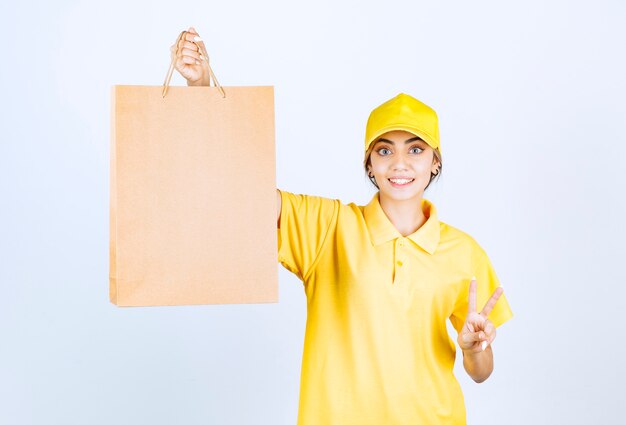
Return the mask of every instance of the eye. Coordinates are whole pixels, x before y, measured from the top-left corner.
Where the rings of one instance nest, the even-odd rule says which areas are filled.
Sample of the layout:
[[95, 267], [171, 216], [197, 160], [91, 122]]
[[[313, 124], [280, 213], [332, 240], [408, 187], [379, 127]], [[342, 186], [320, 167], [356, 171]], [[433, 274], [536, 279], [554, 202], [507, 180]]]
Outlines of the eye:
[[385, 147], [383, 147], [379, 149], [378, 148], [377, 153], [380, 155], [385, 156], [391, 154], [391, 150]]
[[409, 152], [413, 154], [418, 154], [422, 152], [423, 150], [423, 149], [417, 146], [412, 146]]

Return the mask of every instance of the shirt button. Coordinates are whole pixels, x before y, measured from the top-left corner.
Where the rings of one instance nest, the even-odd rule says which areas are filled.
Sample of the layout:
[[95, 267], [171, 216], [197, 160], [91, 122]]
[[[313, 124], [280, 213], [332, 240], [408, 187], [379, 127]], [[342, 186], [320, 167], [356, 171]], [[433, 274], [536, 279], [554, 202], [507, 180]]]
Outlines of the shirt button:
[[403, 262], [401, 261], [397, 261], [397, 265], [401, 267], [403, 264]]

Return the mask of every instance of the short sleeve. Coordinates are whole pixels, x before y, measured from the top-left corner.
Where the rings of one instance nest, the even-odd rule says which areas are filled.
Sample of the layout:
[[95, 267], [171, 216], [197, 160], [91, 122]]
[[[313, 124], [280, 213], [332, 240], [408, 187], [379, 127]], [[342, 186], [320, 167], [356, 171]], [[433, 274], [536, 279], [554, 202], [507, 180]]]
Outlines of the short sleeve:
[[278, 260], [286, 268], [296, 275], [303, 281], [308, 277], [327, 241], [329, 234], [334, 233], [337, 224], [338, 208], [339, 201], [321, 197], [306, 195], [301, 195], [280, 191], [281, 197], [281, 207], [280, 226], [278, 230]]
[[[477, 283], [477, 311], [481, 311], [487, 301], [500, 284], [499, 280], [493, 267], [491, 262], [482, 248], [477, 247], [473, 263], [473, 276], [475, 276]], [[450, 319], [457, 332], [460, 332], [465, 322], [468, 310], [469, 286], [472, 276], [468, 276], [467, 280], [467, 284], [463, 286], [463, 290], [459, 297], [452, 315]], [[505, 294], [503, 293], [498, 300], [495, 306], [487, 318], [497, 327], [512, 318], [513, 314]]]

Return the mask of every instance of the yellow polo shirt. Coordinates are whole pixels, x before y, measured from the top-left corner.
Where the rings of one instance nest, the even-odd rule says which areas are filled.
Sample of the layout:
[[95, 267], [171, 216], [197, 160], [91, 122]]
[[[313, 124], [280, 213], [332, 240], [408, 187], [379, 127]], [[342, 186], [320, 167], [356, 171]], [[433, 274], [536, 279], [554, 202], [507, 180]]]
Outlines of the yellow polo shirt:
[[[382, 211], [377, 193], [367, 206], [346, 205], [336, 200], [281, 191], [282, 204], [278, 242], [278, 261], [302, 280], [307, 298], [307, 317], [302, 365], [298, 425], [349, 425], [466, 424], [466, 413], [461, 388], [453, 374], [456, 347], [446, 330], [446, 320], [450, 319], [457, 332], [462, 328], [467, 313], [469, 284], [472, 276], [477, 278], [477, 306], [480, 310], [499, 282], [486, 253], [471, 236], [438, 220], [435, 206], [424, 198], [421, 205], [427, 220], [415, 233], [403, 238]], [[503, 294], [488, 318], [498, 327], [513, 315]]]

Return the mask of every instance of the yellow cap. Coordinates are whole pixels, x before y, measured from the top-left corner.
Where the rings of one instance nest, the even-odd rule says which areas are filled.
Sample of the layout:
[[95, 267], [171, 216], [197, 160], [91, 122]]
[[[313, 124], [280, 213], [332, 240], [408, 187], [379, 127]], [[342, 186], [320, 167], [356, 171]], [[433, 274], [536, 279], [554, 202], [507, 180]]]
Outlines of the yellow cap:
[[434, 149], [440, 147], [440, 143], [437, 114], [432, 108], [411, 96], [403, 93], [400, 94], [380, 105], [371, 112], [366, 125], [365, 148], [366, 151], [374, 140], [386, 132], [396, 130], [403, 130], [412, 133], [421, 138]]

